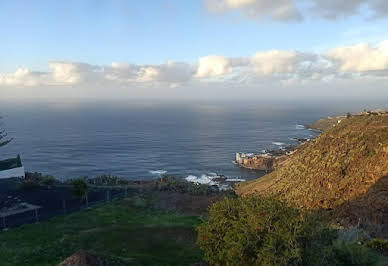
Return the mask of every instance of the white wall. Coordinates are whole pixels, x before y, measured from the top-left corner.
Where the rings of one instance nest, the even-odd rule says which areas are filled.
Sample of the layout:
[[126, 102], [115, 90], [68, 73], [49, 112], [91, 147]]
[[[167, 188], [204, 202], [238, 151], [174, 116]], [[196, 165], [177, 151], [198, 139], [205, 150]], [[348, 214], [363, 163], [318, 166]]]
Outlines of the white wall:
[[15, 177], [25, 177], [25, 172], [24, 167], [18, 167], [20, 168], [15, 168], [7, 170], [1, 171], [0, 172], [0, 179], [10, 178]]

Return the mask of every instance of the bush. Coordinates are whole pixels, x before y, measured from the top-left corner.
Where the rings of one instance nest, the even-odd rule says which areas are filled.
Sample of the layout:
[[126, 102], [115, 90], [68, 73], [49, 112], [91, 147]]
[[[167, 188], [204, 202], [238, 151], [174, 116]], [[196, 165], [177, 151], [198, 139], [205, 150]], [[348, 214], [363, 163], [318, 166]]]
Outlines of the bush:
[[33, 172], [26, 172], [25, 177], [25, 178], [22, 182], [21, 187], [34, 188], [38, 187], [41, 185], [49, 186], [53, 185], [56, 181], [54, 177], [49, 175], [45, 175], [41, 173], [37, 172], [31, 173]]
[[20, 184], [19, 189], [24, 190], [33, 190], [39, 187], [40, 186], [39, 183], [31, 180], [22, 180]]
[[348, 242], [338, 239], [337, 231], [329, 227], [324, 218], [316, 215], [299, 210], [271, 198], [262, 198], [248, 197], [246, 198], [227, 198], [212, 205], [209, 212], [209, 219], [201, 224], [198, 228], [198, 236], [197, 243], [203, 251], [206, 259], [211, 265], [304, 265], [308, 266], [333, 265], [373, 265], [376, 261], [376, 256], [366, 247], [353, 242]]
[[225, 199], [212, 205], [209, 214], [209, 220], [201, 225], [198, 229], [198, 244], [204, 252], [206, 260], [212, 264], [217, 265], [297, 265], [302, 263], [302, 245], [298, 240], [308, 235], [304, 232], [306, 228], [305, 216], [298, 210], [283, 204], [275, 199], [247, 197], [247, 198]]
[[88, 184], [100, 186], [113, 186], [126, 185], [128, 184], [128, 180], [125, 180], [119, 177], [112, 175], [104, 175], [106, 174], [91, 178], [86, 178], [86, 181]]
[[41, 179], [41, 183], [49, 187], [55, 183], [55, 180], [53, 176], [46, 175], [48, 176], [43, 176]]
[[217, 193], [219, 189], [208, 185], [198, 184], [186, 181], [186, 180], [170, 176], [163, 176], [155, 181], [155, 188], [160, 191], [169, 191], [183, 193], [187, 193], [193, 195], [209, 195], [213, 193]]
[[336, 241], [332, 247], [333, 256], [334, 256], [336, 264], [333, 265], [348, 265], [361, 266], [372, 265], [376, 264], [378, 260], [377, 256], [370, 251], [370, 249], [362, 245], [352, 242], [347, 242], [340, 240]]
[[388, 253], [388, 240], [386, 239], [371, 239], [367, 244], [368, 247], [377, 251], [385, 255], [387, 255]]
[[86, 181], [82, 179], [74, 179], [72, 182], [72, 191], [74, 195], [81, 198], [81, 201], [85, 196], [85, 198], [87, 197], [88, 189], [88, 185]]

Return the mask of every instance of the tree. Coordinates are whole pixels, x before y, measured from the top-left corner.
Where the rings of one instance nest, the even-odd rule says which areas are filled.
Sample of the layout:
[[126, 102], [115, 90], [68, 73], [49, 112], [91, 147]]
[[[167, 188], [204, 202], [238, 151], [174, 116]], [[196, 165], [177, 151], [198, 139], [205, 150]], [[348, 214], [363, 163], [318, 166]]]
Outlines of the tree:
[[[0, 147], [7, 145], [8, 143], [12, 141], [12, 139], [9, 139], [7, 133], [4, 131], [6, 130], [0, 129]], [[0, 122], [0, 126], [2, 126], [1, 120]], [[0, 117], [0, 121], [2, 118], [3, 117]]]
[[41, 179], [41, 183], [42, 183], [47, 186], [48, 189], [50, 189], [50, 188], [55, 182], [55, 180], [53, 176], [46, 175], [48, 176], [43, 176]]
[[81, 202], [82, 202], [83, 199], [85, 199], [87, 207], [88, 207], [88, 185], [85, 180], [81, 179], [76, 179], [72, 181], [72, 186], [73, 186], [72, 190], [74, 195], [80, 198]]

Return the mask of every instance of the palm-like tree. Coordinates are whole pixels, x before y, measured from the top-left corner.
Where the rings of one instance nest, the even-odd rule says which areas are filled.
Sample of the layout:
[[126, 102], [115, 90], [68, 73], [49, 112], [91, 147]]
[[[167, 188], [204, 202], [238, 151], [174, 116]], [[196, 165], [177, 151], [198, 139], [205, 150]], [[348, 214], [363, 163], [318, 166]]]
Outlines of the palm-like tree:
[[73, 186], [72, 190], [74, 195], [80, 198], [81, 202], [82, 202], [83, 199], [85, 199], [87, 207], [88, 207], [88, 185], [86, 181], [82, 179], [76, 179], [72, 181], [72, 186]]

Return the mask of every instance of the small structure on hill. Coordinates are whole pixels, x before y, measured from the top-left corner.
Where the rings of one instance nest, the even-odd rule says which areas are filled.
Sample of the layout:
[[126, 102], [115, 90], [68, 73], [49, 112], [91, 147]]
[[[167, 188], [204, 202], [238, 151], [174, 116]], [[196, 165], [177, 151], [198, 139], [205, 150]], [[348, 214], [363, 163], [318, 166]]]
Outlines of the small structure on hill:
[[15, 158], [8, 159], [6, 160], [0, 161], [0, 179], [13, 178], [24, 178], [25, 176], [25, 170], [22, 164], [20, 156], [19, 155]]

